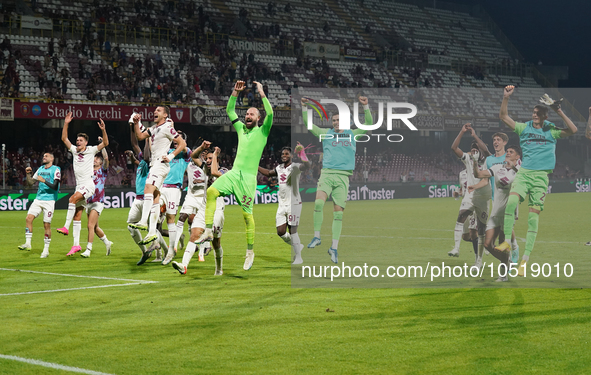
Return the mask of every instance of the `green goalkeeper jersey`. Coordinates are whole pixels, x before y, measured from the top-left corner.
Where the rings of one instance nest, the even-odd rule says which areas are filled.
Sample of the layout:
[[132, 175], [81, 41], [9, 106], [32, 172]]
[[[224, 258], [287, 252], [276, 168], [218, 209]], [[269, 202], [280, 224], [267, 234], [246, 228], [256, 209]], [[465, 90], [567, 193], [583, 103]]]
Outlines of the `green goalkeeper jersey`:
[[235, 110], [235, 105], [238, 97], [230, 96], [226, 111], [238, 135], [238, 146], [233, 168], [242, 171], [243, 173], [256, 176], [258, 172], [259, 163], [271, 129], [273, 118], [273, 110], [267, 98], [263, 98], [263, 102], [266, 115], [262, 126], [256, 126], [249, 130], [243, 122], [239, 120]]

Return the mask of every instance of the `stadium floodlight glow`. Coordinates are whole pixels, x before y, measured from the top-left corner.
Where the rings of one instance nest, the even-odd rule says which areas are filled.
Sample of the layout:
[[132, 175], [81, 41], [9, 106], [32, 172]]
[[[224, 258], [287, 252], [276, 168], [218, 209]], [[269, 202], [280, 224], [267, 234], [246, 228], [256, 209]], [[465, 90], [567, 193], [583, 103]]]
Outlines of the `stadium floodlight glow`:
[[[419, 131], [411, 122], [409, 118], [413, 118], [417, 114], [417, 110], [416, 106], [410, 103], [402, 103], [388, 102], [386, 107], [387, 113], [386, 120], [387, 126], [387, 130], [392, 131], [392, 124], [394, 120], [400, 120], [412, 131]], [[321, 102], [313, 101], [322, 111], [327, 118], [325, 108], [320, 104], [333, 104], [337, 107], [339, 116], [339, 129], [345, 130], [349, 130], [351, 127], [350, 121], [351, 113], [347, 104], [340, 100], [334, 99], [320, 99]], [[367, 131], [379, 129], [382, 125], [384, 120], [384, 103], [380, 102], [378, 105], [378, 120], [374, 125], [361, 124], [358, 119], [359, 109], [359, 103], [354, 103], [354, 113], [353, 120], [356, 127]], [[308, 130], [312, 130], [314, 125], [313, 122], [313, 111], [307, 111], [307, 126]], [[393, 113], [392, 109], [404, 108], [410, 110], [410, 112], [404, 113]]]

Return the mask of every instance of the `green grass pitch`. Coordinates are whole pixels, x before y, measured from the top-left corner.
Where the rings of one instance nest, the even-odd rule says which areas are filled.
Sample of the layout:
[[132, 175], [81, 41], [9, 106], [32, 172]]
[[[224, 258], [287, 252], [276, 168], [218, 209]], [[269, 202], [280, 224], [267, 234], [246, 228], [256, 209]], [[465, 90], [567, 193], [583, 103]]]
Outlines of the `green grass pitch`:
[[[186, 276], [179, 275], [172, 267], [153, 263], [135, 266], [140, 254], [126, 228], [127, 209], [107, 209], [101, 218], [101, 226], [114, 243], [112, 255], [106, 258], [103, 243], [96, 238], [91, 258], [66, 257], [72, 240], [54, 232], [65, 220], [65, 211], [56, 211], [49, 259], [38, 259], [44, 243], [41, 219], [34, 221], [33, 250], [29, 252], [16, 249], [24, 240], [25, 212], [3, 212], [0, 216], [1, 251], [0, 268], [119, 279], [81, 278], [0, 270], [0, 294], [63, 289], [75, 290], [0, 296], [0, 353], [113, 374], [318, 373], [382, 374], [387, 373], [433, 374], [589, 374], [589, 344], [591, 340], [591, 294], [589, 289], [511, 288], [453, 288], [326, 288], [300, 289], [291, 287], [290, 249], [274, 232], [276, 205], [255, 206], [256, 233], [254, 267], [249, 271], [242, 271], [245, 249], [244, 225], [238, 207], [227, 207], [223, 240], [224, 276], [214, 277], [213, 254], [200, 264], [195, 257]], [[450, 261], [447, 255], [453, 244], [453, 228], [460, 201], [437, 199], [349, 202], [344, 216], [343, 235], [339, 249], [339, 261], [356, 260], [361, 249], [398, 252], [412, 261], [436, 260]], [[583, 246], [591, 237], [587, 227], [591, 194], [550, 194], [540, 220], [539, 238], [531, 260], [563, 259], [584, 264], [590, 257], [591, 248]], [[0, 374], [59, 374], [68, 372], [0, 358]], [[330, 203], [326, 205], [322, 247], [303, 250], [304, 260], [327, 261], [332, 216]], [[306, 203], [300, 228], [302, 243], [307, 244], [312, 237], [312, 203]], [[525, 237], [527, 208], [523, 205], [516, 229], [518, 237]], [[471, 244], [462, 242], [460, 261], [473, 262]], [[128, 280], [156, 281], [148, 284], [112, 286], [134, 282]], [[81, 241], [84, 248], [86, 232], [83, 228]]]

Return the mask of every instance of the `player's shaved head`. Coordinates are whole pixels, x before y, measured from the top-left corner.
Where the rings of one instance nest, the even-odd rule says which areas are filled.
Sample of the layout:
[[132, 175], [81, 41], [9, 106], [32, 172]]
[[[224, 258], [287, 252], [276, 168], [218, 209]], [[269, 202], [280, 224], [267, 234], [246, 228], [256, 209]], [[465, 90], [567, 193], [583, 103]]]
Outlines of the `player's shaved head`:
[[253, 127], [258, 125], [258, 122], [260, 118], [260, 112], [257, 108], [253, 107], [250, 107], [247, 111], [245, 117], [245, 124], [248, 129], [252, 129]]

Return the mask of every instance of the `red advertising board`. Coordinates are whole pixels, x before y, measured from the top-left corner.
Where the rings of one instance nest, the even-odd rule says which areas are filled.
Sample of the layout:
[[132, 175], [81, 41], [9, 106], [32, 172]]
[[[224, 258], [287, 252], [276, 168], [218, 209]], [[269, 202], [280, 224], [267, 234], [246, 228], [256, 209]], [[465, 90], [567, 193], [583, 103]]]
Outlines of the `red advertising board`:
[[[74, 119], [95, 120], [101, 118], [106, 121], [127, 121], [133, 113], [142, 113], [142, 119], [153, 120], [154, 111], [156, 107], [105, 105], [82, 104], [43, 103], [19, 102], [14, 102], [14, 118], [45, 119], [61, 119], [65, 118], [67, 112], [72, 111], [74, 115]], [[190, 108], [185, 107], [183, 108], [171, 108], [171, 117], [174, 122], [181, 123], [191, 123], [191, 116]]]

